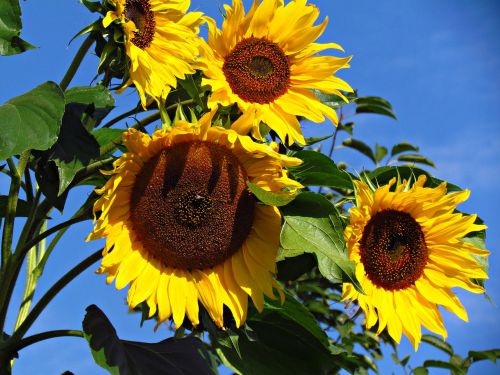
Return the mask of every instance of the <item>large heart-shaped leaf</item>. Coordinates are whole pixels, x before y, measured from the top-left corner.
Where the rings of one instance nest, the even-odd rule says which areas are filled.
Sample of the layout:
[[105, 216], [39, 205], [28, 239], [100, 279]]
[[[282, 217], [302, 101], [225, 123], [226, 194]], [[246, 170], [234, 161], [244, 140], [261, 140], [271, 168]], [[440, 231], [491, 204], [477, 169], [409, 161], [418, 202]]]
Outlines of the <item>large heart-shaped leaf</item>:
[[298, 166], [289, 168], [294, 177], [301, 183], [306, 186], [325, 186], [333, 188], [352, 190], [353, 186], [351, 176], [347, 172], [340, 169], [337, 166], [328, 156], [318, 152], [310, 150], [292, 152], [291, 155], [304, 161], [302, 164]]
[[5, 159], [29, 149], [46, 150], [52, 146], [56, 141], [64, 112], [65, 101], [63, 92], [55, 82], [47, 82], [20, 96], [13, 98], [0, 107], [0, 159]]
[[213, 371], [211, 370], [201, 341], [193, 336], [180, 339], [170, 338], [157, 343], [146, 343], [122, 340], [117, 336], [116, 331], [107, 317], [96, 305], [90, 305], [86, 310], [87, 312], [83, 321], [83, 330], [96, 363], [114, 375], [148, 375], [152, 374], [159, 375], [213, 375]]
[[334, 282], [339, 283], [343, 281], [351, 282], [360, 291], [361, 287], [356, 279], [354, 263], [348, 259], [343, 233], [343, 227], [340, 215], [335, 206], [322, 195], [311, 192], [303, 192], [297, 196], [295, 200], [286, 206], [282, 207], [285, 222], [281, 234], [281, 250], [280, 257], [285, 258], [289, 256], [295, 256], [305, 252], [314, 253], [318, 260], [318, 267], [323, 276]]

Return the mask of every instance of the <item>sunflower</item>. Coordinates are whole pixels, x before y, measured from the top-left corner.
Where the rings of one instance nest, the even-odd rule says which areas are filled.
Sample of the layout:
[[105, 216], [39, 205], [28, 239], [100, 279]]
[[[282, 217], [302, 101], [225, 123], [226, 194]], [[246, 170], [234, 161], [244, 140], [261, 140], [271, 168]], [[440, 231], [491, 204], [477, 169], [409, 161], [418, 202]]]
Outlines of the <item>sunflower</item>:
[[281, 220], [280, 212], [276, 207], [260, 204], [246, 186], [249, 181], [263, 189], [289, 195], [302, 185], [288, 178], [283, 167], [301, 164], [301, 160], [278, 154], [271, 146], [255, 143], [247, 136], [238, 135], [235, 131], [209, 126], [214, 112], [204, 115], [195, 125], [180, 120], [171, 131], [157, 130], [152, 137], [130, 128], [124, 135], [124, 143], [128, 151], [115, 161], [111, 179], [98, 192], [101, 196], [94, 206], [94, 212], [102, 212], [88, 240], [107, 237], [99, 273], [106, 273], [108, 284], [115, 280], [117, 290], [131, 283], [127, 299], [130, 309], [145, 301], [149, 308], [150, 317], [157, 313], [158, 325], [172, 316], [177, 328], [181, 325], [186, 314], [194, 326], [199, 323], [199, 300], [216, 324], [223, 327], [223, 305], [231, 311], [237, 327], [245, 321], [249, 295], [259, 312], [263, 309], [264, 295], [275, 299], [274, 288], [283, 297], [274, 276], [276, 270], [275, 259], [278, 250]]
[[208, 41], [201, 49], [203, 68], [205, 76], [203, 83], [211, 86], [212, 93], [208, 100], [209, 107], [214, 109], [217, 105], [228, 106], [236, 103], [243, 113], [241, 120], [234, 123], [232, 128], [244, 135], [251, 130], [254, 136], [260, 140], [259, 125], [262, 121], [276, 132], [281, 139], [291, 144], [295, 141], [301, 144], [305, 144], [297, 116], [301, 116], [316, 123], [323, 122], [327, 116], [335, 125], [338, 121], [336, 112], [330, 107], [320, 102], [311, 89], [340, 96], [347, 102], [346, 98], [339, 90], [352, 92], [352, 88], [345, 82], [334, 75], [339, 69], [348, 67], [351, 57], [341, 58], [330, 56], [320, 56], [315, 54], [328, 49], [342, 49], [338, 44], [332, 43], [321, 44], [313, 42], [323, 33], [327, 25], [328, 18], [318, 25], [313, 26], [320, 12], [315, 6], [306, 4], [306, 0], [291, 1], [285, 6], [281, 0], [263, 0], [261, 4], [256, 0], [246, 15], [241, 0], [233, 0], [233, 7], [225, 5], [226, 16], [220, 31], [212, 19], [208, 19], [209, 34]]
[[404, 182], [391, 189], [395, 183], [395, 179], [374, 191], [363, 182], [355, 181], [357, 205], [350, 209], [350, 224], [344, 229], [350, 257], [356, 264], [356, 276], [366, 294], [361, 294], [350, 284], [343, 284], [343, 300], [357, 300], [366, 316], [366, 325], [369, 329], [378, 322], [378, 334], [387, 328], [390, 335], [398, 344], [403, 333], [408, 337], [416, 351], [421, 340], [421, 325], [445, 338], [447, 334], [438, 304], [467, 322], [467, 312], [451, 289], [458, 286], [474, 293], [483, 293], [484, 289], [470, 279], [486, 279], [487, 275], [475, 257], [485, 257], [490, 253], [462, 240], [468, 233], [483, 230], [487, 226], [475, 224], [476, 215], [467, 216], [455, 211], [457, 205], [468, 198], [469, 190], [448, 194], [445, 182], [434, 188], [424, 187], [427, 178], [422, 174], [413, 185]]
[[146, 106], [146, 94], [158, 100], [166, 97], [172, 87], [176, 88], [177, 78], [184, 79], [186, 74], [191, 74], [195, 72], [192, 65], [198, 56], [200, 40], [197, 35], [200, 24], [204, 22], [203, 14], [199, 12], [186, 13], [190, 4], [190, 0], [111, 0], [115, 5], [115, 10], [108, 12], [103, 21], [104, 27], [108, 27], [114, 21], [121, 23], [125, 34], [125, 46], [127, 55], [130, 59], [129, 76], [122, 89], [132, 84], [137, 88], [142, 104]]

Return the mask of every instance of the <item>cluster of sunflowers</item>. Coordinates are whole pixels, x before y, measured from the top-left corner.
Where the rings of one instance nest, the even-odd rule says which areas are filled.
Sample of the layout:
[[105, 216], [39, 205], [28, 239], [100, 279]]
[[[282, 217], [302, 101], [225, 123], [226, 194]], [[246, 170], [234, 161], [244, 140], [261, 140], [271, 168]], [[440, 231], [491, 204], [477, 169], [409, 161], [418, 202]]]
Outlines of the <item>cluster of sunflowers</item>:
[[[194, 326], [199, 325], [199, 302], [218, 326], [224, 327], [223, 310], [226, 305], [239, 328], [245, 321], [249, 296], [259, 312], [263, 309], [264, 297], [276, 299], [275, 290], [283, 298], [281, 287], [274, 278], [280, 240], [281, 216], [277, 207], [259, 202], [247, 184], [281, 195], [293, 195], [304, 186], [289, 177], [286, 168], [300, 165], [303, 160], [283, 154], [277, 142], [268, 143], [260, 131], [262, 122], [274, 131], [284, 145], [306, 145], [298, 117], [321, 123], [327, 118], [337, 125], [337, 113], [318, 99], [312, 89], [348, 100], [342, 92], [352, 92], [351, 86], [334, 75], [338, 70], [349, 66], [350, 57], [342, 58], [317, 54], [328, 49], [343, 50], [337, 43], [315, 43], [325, 29], [328, 19], [315, 26], [320, 10], [304, 0], [291, 1], [287, 4], [279, 0], [254, 1], [246, 14], [241, 0], [234, 0], [232, 6], [224, 5], [225, 17], [220, 30], [213, 19], [197, 12], [187, 12], [190, 1], [118, 0], [102, 21], [106, 27], [115, 21], [124, 29], [130, 66], [124, 87], [134, 84], [145, 107], [152, 98], [161, 105], [179, 80], [199, 69], [203, 73], [202, 86], [209, 85], [208, 112], [194, 124], [179, 119], [172, 128], [155, 131], [151, 136], [132, 129], [124, 133], [123, 142], [128, 151], [113, 163], [112, 177], [98, 192], [102, 195], [93, 208], [98, 217], [90, 239], [107, 238], [99, 273], [107, 273], [107, 283], [115, 281], [118, 290], [130, 284], [128, 303], [131, 309], [146, 301], [150, 317], [157, 313], [158, 325], [172, 317], [178, 328], [187, 316]], [[359, 180], [355, 181], [356, 205], [349, 210], [349, 224], [344, 231], [350, 258], [356, 265], [355, 273], [363, 291], [346, 282], [343, 287], [343, 300], [357, 302], [366, 315], [368, 329], [378, 323], [378, 334], [386, 328], [397, 343], [404, 332], [416, 349], [421, 341], [421, 325], [445, 338], [446, 334], [438, 304], [467, 321], [466, 311], [450, 288], [461, 287], [475, 293], [484, 293], [484, 288], [470, 280], [488, 277], [474, 256], [485, 257], [489, 252], [461, 240], [469, 233], [486, 229], [484, 225], [475, 223], [476, 215], [466, 216], [455, 211], [457, 205], [468, 198], [468, 191], [447, 194], [446, 182], [435, 188], [425, 187], [426, 179], [422, 174], [413, 184], [406, 181], [395, 184], [395, 179], [377, 188]], [[213, 119], [219, 109], [237, 104], [239, 116], [226, 128], [214, 125]], [[202, 23], [208, 24], [208, 41], [197, 36]]]
[[[304, 314], [297, 320], [317, 337], [329, 355], [337, 355], [324, 331], [329, 324], [317, 317], [330, 314], [331, 297], [326, 297], [326, 313], [308, 307], [307, 300], [337, 287], [341, 307], [357, 306], [355, 314], [364, 313], [364, 331], [398, 344], [404, 334], [416, 350], [423, 339], [422, 326], [446, 339], [447, 334], [439, 306], [467, 321], [467, 312], [451, 288], [458, 287], [474, 293], [483, 293], [488, 251], [473, 237], [487, 228], [477, 216], [464, 214], [456, 209], [470, 194], [413, 167], [381, 167], [372, 173], [353, 174], [311, 145], [317, 142], [303, 136], [302, 121], [331, 122], [336, 127], [332, 148], [339, 128], [346, 129], [335, 109], [358, 99], [350, 85], [335, 75], [340, 69], [348, 68], [351, 57], [329, 56], [329, 50], [344, 50], [336, 43], [316, 43], [327, 27], [328, 17], [318, 24], [319, 9], [305, 0], [254, 0], [246, 11], [242, 0], [224, 6], [224, 20], [220, 29], [216, 21], [200, 12], [189, 11], [190, 0], [80, 0], [89, 9], [103, 16], [79, 34], [90, 34], [75, 57], [80, 60], [94, 42], [102, 80], [95, 87], [98, 93], [138, 92], [138, 106], [94, 131], [104, 116], [93, 115], [98, 103], [83, 97], [88, 87], [67, 89], [74, 73], [71, 66], [61, 84], [46, 83], [33, 91], [38, 101], [32, 113], [42, 113], [42, 92], [55, 91], [53, 100], [61, 102], [57, 130], [49, 143], [18, 144], [14, 136], [0, 154], [8, 160], [13, 180], [5, 218], [0, 279], [0, 334], [16, 281], [28, 251], [56, 231], [55, 245], [68, 226], [90, 218], [93, 206], [94, 227], [87, 240], [105, 239], [104, 248], [73, 269], [28, 313], [35, 285], [46, 261], [44, 253], [26, 290], [28, 305], [20, 314], [12, 335], [0, 336], [0, 371], [6, 371], [20, 348], [47, 337], [22, 338], [43, 308], [64, 285], [98, 259], [102, 261], [98, 271], [119, 290], [128, 286], [127, 302], [130, 310], [142, 311], [144, 319], [156, 319], [156, 329], [166, 323], [178, 331], [211, 331], [211, 340], [234, 332], [251, 342], [251, 329], [244, 328], [253, 315], [267, 316], [265, 310], [281, 311], [288, 306]], [[44, 231], [50, 209], [63, 207], [69, 188], [84, 183], [98, 186], [85, 205], [68, 221]], [[25, 188], [29, 215], [17, 246], [22, 250], [11, 252], [16, 207], [23, 174], [28, 187], [32, 174], [38, 180], [31, 197]], [[288, 279], [278, 277], [279, 262], [313, 252], [315, 263]], [[96, 151], [72, 171], [57, 153], [58, 144], [68, 153], [95, 146]], [[93, 310], [89, 309], [82, 334], [53, 331], [50, 335], [86, 335], [98, 363], [101, 339], [89, 339]], [[126, 130], [107, 129], [120, 120], [152, 110], [158, 111]], [[51, 177], [47, 171], [56, 166], [56, 194], [53, 202], [46, 184]], [[75, 139], [67, 135], [77, 127], [89, 144], [67, 147]], [[102, 144], [95, 139], [108, 130], [116, 137]], [[144, 126], [161, 119], [161, 126], [148, 134]], [[305, 273], [319, 281], [307, 290]], [[342, 368], [358, 371], [334, 362], [324, 373]], [[22, 100], [14, 98], [9, 105], [24, 105]], [[219, 350], [220, 363], [230, 363]], [[18, 167], [12, 164], [15, 156], [20, 154]], [[109, 367], [114, 359], [107, 351]]]

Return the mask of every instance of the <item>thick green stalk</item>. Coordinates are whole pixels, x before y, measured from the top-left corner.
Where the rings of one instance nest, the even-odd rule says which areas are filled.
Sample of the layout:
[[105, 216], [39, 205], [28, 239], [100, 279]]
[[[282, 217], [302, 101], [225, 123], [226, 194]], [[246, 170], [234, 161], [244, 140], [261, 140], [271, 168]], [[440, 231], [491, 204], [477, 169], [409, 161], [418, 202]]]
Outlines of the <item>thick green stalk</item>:
[[65, 75], [61, 81], [59, 85], [64, 92], [69, 85], [71, 81], [75, 75], [83, 59], [87, 52], [94, 42], [93, 35], [89, 34], [80, 47], [75, 56]]
[[2, 238], [2, 266], [0, 270], [0, 335], [4, 330], [4, 325], [7, 311], [13, 289], [12, 278], [16, 279], [19, 266], [16, 262], [15, 255], [12, 254], [12, 242], [15, 217], [17, 206], [19, 190], [21, 185], [21, 180], [29, 160], [30, 155], [30, 151], [26, 151], [21, 154], [17, 167], [13, 166], [12, 160], [10, 162], [13, 176], [9, 193]]
[[[2, 237], [2, 265], [1, 269], [4, 271], [12, 255], [12, 242], [15, 218], [18, 200], [19, 191], [21, 184], [21, 180], [29, 160], [30, 155], [30, 151], [24, 151], [21, 156], [17, 167], [14, 166], [11, 159], [8, 160], [12, 175], [11, 185], [10, 186], [4, 225]], [[2, 327], [0, 324], [0, 330]]]
[[[46, 239], [44, 238], [35, 246], [30, 249], [27, 254], [26, 277], [26, 282], [21, 304], [14, 327], [14, 330], [18, 328], [27, 315], [30, 309], [39, 275], [34, 272], [45, 252], [46, 244]], [[45, 232], [47, 225], [47, 220], [44, 220], [41, 230]]]

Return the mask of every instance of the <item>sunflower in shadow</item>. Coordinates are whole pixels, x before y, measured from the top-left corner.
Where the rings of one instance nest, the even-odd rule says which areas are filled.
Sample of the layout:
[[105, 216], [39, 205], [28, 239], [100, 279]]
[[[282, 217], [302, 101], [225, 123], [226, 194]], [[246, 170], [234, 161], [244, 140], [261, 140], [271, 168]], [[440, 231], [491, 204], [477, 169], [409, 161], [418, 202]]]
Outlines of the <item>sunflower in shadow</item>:
[[222, 327], [224, 305], [231, 311], [237, 326], [245, 322], [249, 296], [259, 311], [263, 309], [264, 297], [276, 298], [275, 289], [281, 294], [280, 288], [274, 278], [281, 225], [281, 217], [278, 208], [259, 203], [247, 187], [248, 181], [266, 190], [288, 195], [303, 186], [288, 178], [284, 167], [298, 165], [301, 160], [279, 154], [270, 145], [254, 143], [249, 136], [238, 135], [235, 131], [211, 126], [213, 112], [204, 116], [195, 124], [179, 121], [171, 131], [158, 130], [151, 136], [131, 129], [124, 134], [124, 144], [129, 150], [115, 161], [110, 180], [98, 191], [101, 195], [94, 208], [99, 217], [88, 239], [107, 238], [102, 261], [98, 272], [107, 274], [107, 283], [115, 280], [118, 290], [129, 284], [128, 303], [131, 309], [145, 301], [149, 307], [150, 316], [157, 314], [158, 322], [163, 322], [172, 316], [177, 328], [181, 325], [186, 315], [194, 326], [199, 323], [199, 301], [203, 305], [216, 324]]
[[324, 93], [337, 95], [347, 100], [339, 90], [352, 92], [352, 88], [345, 82], [334, 75], [340, 69], [348, 67], [350, 57], [341, 58], [316, 54], [329, 49], [342, 49], [337, 43], [315, 43], [316, 39], [324, 32], [328, 22], [327, 18], [320, 24], [314, 25], [319, 16], [319, 10], [313, 5], [306, 4], [306, 0], [290, 1], [286, 6], [281, 0], [271, 0], [255, 1], [246, 15], [241, 0], [234, 0], [232, 6], [225, 5], [226, 16], [221, 29], [217, 28], [215, 21], [208, 19], [209, 32], [208, 41], [202, 48], [202, 64], [205, 76], [203, 83], [211, 86], [212, 92], [207, 104], [213, 109], [219, 105], [228, 106], [236, 103], [243, 114], [240, 121], [234, 123], [232, 128], [242, 134], [252, 131], [254, 137], [260, 139], [259, 124], [263, 122], [276, 132], [280, 138], [290, 144], [296, 141], [301, 144], [305, 144], [297, 115], [318, 123], [325, 121], [325, 117], [337, 125], [338, 119], [335, 110], [320, 102], [312, 90], [316, 89]]
[[129, 62], [129, 77], [122, 89], [134, 84], [145, 107], [148, 95], [158, 100], [166, 98], [172, 87], [177, 86], [177, 79], [184, 79], [186, 74], [191, 74], [195, 72], [193, 65], [199, 54], [199, 46], [201, 39], [197, 36], [199, 25], [204, 22], [203, 14], [199, 12], [187, 12], [190, 5], [190, 0], [110, 0], [116, 9], [108, 12], [103, 21], [104, 28], [115, 22], [121, 24], [125, 35], [125, 47]]
[[445, 182], [434, 188], [425, 187], [426, 177], [422, 174], [412, 186], [407, 181], [397, 185], [395, 178], [385, 185], [373, 190], [365, 182], [355, 181], [357, 204], [350, 209], [349, 225], [344, 229], [350, 257], [356, 264], [356, 276], [366, 294], [361, 294], [349, 283], [343, 285], [343, 300], [357, 301], [366, 316], [366, 326], [371, 329], [378, 321], [378, 334], [387, 328], [389, 334], [398, 344], [403, 333], [407, 336], [416, 350], [421, 340], [421, 326], [446, 338], [447, 334], [439, 309], [439, 305], [466, 321], [468, 317], [465, 308], [450, 288], [459, 287], [474, 293], [483, 293], [484, 289], [472, 279], [484, 279], [488, 276], [479, 263], [479, 258], [488, 256], [489, 252], [479, 248], [463, 239], [469, 233], [484, 230], [486, 226], [476, 223], [476, 215], [464, 215], [456, 211], [457, 205], [467, 199], [470, 192], [466, 190], [448, 194]]

